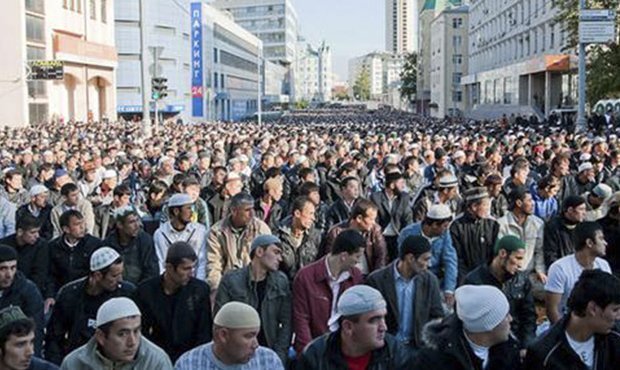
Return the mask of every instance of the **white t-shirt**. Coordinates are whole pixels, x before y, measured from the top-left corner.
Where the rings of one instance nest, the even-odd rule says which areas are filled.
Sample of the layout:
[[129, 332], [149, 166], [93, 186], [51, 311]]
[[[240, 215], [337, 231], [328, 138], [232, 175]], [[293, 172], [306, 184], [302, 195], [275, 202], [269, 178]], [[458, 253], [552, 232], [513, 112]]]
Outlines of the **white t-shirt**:
[[571, 338], [569, 334], [565, 331], [565, 335], [569, 344], [573, 350], [587, 367], [591, 369], [593, 368], [594, 356], [594, 348], [595, 344], [593, 335], [587, 341], [583, 342], [578, 342]]
[[[575, 284], [584, 270], [583, 266], [579, 264], [574, 254], [572, 254], [561, 258], [553, 263], [550, 267], [548, 273], [548, 280], [544, 290], [552, 293], [563, 294], [560, 303], [560, 313], [564, 313], [565, 311], [567, 301]], [[606, 272], [611, 273], [611, 270], [608, 262], [601, 258], [596, 257], [594, 261], [593, 266], [594, 269], [599, 269]]]

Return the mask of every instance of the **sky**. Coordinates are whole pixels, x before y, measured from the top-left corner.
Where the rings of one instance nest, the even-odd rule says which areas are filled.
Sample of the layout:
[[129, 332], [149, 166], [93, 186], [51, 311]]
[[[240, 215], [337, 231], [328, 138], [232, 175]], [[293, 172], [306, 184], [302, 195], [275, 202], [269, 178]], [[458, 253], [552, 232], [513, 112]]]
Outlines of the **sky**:
[[333, 70], [337, 77], [335, 82], [347, 81], [348, 60], [371, 52], [384, 50], [385, 44], [385, 0], [291, 0], [297, 13], [300, 34], [315, 47], [323, 40], [331, 47], [332, 55]]

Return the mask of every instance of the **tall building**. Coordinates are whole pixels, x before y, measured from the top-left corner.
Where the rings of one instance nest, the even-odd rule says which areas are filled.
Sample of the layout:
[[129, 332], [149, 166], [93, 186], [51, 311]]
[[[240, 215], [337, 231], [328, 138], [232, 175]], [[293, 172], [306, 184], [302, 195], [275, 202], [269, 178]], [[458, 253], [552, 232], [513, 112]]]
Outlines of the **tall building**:
[[565, 44], [565, 35], [562, 24], [556, 21], [557, 10], [552, 6], [553, 2], [541, 0], [508, 0], [500, 3], [495, 0], [481, 0], [472, 3], [470, 10], [469, 40], [470, 44], [469, 74], [462, 79], [466, 89], [465, 100], [474, 117], [497, 117], [504, 113], [527, 114], [535, 114], [541, 117], [549, 114], [552, 109], [561, 106], [572, 106], [576, 100], [576, 56], [563, 53], [562, 49]]
[[386, 41], [386, 51], [396, 54], [408, 53], [417, 50], [418, 46], [417, 36], [418, 24], [418, 11], [417, 0], [385, 0], [386, 8], [386, 28], [385, 33]]
[[295, 96], [298, 101], [304, 100], [304, 101], [320, 103], [332, 100], [333, 75], [331, 49], [323, 42], [317, 49], [313, 48], [310, 44], [306, 44], [305, 40], [301, 39], [297, 49], [297, 59], [295, 63], [296, 70], [295, 74], [297, 82], [296, 87]]
[[284, 84], [284, 95], [294, 95], [296, 79], [294, 75], [295, 67], [291, 65], [295, 61], [298, 26], [297, 14], [290, 0], [213, 0], [211, 6], [230, 12], [238, 24], [259, 38], [263, 44], [263, 54], [265, 59], [271, 62], [281, 64], [289, 69]]
[[[3, 2], [3, 9], [0, 15], [0, 30], [3, 35], [2, 48], [3, 55], [0, 59], [0, 106], [0, 123], [17, 127], [30, 123], [38, 123], [52, 119], [66, 121], [100, 120], [104, 118], [115, 119], [116, 96], [115, 92], [117, 57], [114, 39], [114, 2], [110, 0], [68, 0], [56, 1], [34, 0], [13, 0]], [[46, 81], [30, 81], [26, 69], [28, 62], [35, 60], [59, 61], [64, 64], [64, 75], [62, 80]]]
[[[117, 78], [118, 114], [128, 118], [137, 114], [142, 114], [142, 62], [146, 70], [145, 94], [151, 101], [151, 79], [155, 77], [167, 77], [168, 96], [161, 101], [158, 108], [165, 116], [179, 114], [185, 121], [191, 116], [190, 105], [191, 98], [190, 43], [190, 0], [177, 0], [173, 2], [169, 0], [121, 0], [115, 2], [115, 31], [119, 62]], [[145, 54], [141, 53], [141, 21], [145, 25]], [[155, 64], [155, 53], [157, 53], [157, 68]], [[151, 114], [155, 111], [151, 102]], [[140, 10], [140, 1], [144, 9]]]
[[400, 86], [400, 74], [404, 65], [404, 59], [402, 55], [389, 53], [374, 52], [350, 60], [348, 69], [349, 73], [349, 87], [352, 89], [361, 73], [365, 70], [368, 74], [370, 82], [370, 99], [394, 106], [400, 106], [400, 101], [394, 101], [394, 92], [399, 90]]
[[439, 13], [431, 23], [431, 55], [430, 76], [431, 92], [430, 115], [436, 117], [442, 117], [462, 114], [465, 108], [461, 80], [468, 70], [468, 5], [455, 8], [448, 8]]
[[468, 1], [456, 0], [418, 0], [418, 6], [420, 10], [419, 18], [418, 37], [418, 71], [416, 101], [416, 106], [418, 113], [425, 115], [430, 114], [429, 110], [429, 106], [431, 102], [431, 51], [432, 47], [431, 42], [431, 24], [437, 14], [440, 14], [444, 9], [448, 8], [461, 6], [462, 3]]

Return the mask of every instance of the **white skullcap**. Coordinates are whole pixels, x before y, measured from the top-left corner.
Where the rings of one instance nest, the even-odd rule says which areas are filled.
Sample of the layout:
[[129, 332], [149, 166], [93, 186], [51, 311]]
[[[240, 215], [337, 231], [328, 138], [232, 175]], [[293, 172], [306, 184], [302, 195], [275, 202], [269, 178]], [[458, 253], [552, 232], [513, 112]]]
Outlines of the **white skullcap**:
[[260, 328], [261, 324], [261, 321], [257, 311], [251, 306], [242, 302], [231, 301], [222, 306], [215, 316], [214, 320], [214, 324], [221, 327], [232, 329], [239, 329]]
[[119, 297], [117, 298], [112, 298], [101, 305], [97, 312], [96, 321], [96, 327], [100, 327], [105, 324], [113, 321], [134, 316], [141, 316], [141, 312], [135, 303], [131, 299], [124, 297]]

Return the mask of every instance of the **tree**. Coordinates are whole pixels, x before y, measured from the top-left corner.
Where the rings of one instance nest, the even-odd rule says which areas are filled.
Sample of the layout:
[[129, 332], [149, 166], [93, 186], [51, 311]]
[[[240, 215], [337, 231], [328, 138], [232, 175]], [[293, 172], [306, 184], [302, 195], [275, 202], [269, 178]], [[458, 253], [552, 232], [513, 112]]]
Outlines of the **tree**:
[[370, 99], [370, 92], [371, 88], [370, 79], [370, 74], [367, 66], [363, 65], [356, 79], [355, 83], [353, 87], [353, 93], [355, 98], [359, 100], [365, 101]]
[[[620, 47], [617, 41], [606, 45], [591, 45], [586, 48], [587, 66], [586, 73], [587, 77], [586, 96], [587, 101], [591, 107], [599, 100], [607, 97], [611, 97], [620, 93], [620, 76], [618, 73], [618, 65], [620, 65]], [[558, 13], [555, 21], [562, 25], [562, 29], [566, 34], [566, 43], [563, 50], [568, 51], [576, 51], [579, 45], [579, 0], [566, 0], [555, 2]], [[620, 0], [589, 0], [588, 4], [588, 8], [597, 9], [615, 9], [620, 10]], [[620, 12], [617, 12], [618, 20], [620, 20]]]
[[296, 109], [299, 110], [303, 110], [308, 108], [309, 107], [309, 103], [307, 100], [303, 99], [298, 101], [295, 104]]
[[406, 54], [403, 69], [400, 74], [401, 84], [400, 93], [402, 98], [406, 98], [410, 103], [414, 98], [416, 93], [417, 85], [417, 54], [414, 52]]

